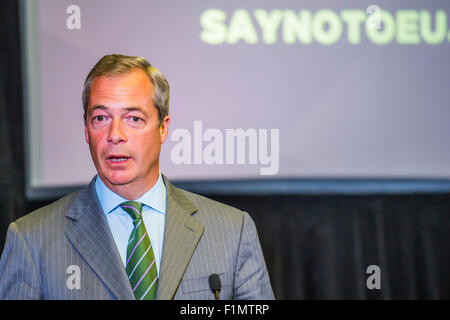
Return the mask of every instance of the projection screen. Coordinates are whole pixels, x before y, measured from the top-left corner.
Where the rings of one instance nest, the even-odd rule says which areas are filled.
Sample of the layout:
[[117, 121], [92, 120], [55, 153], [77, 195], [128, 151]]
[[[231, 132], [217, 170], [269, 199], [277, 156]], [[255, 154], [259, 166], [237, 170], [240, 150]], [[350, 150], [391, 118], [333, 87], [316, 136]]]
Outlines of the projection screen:
[[171, 86], [170, 112], [171, 123], [168, 141], [163, 144], [160, 162], [161, 171], [179, 186], [205, 193], [375, 192], [450, 191], [450, 63], [450, 6], [448, 1], [327, 1], [222, 1], [76, 0], [25, 0], [21, 2], [22, 19], [27, 165], [27, 195], [31, 198], [57, 197], [88, 183], [96, 173], [85, 141], [81, 95], [86, 74], [103, 55], [114, 53], [143, 56], [166, 76]]

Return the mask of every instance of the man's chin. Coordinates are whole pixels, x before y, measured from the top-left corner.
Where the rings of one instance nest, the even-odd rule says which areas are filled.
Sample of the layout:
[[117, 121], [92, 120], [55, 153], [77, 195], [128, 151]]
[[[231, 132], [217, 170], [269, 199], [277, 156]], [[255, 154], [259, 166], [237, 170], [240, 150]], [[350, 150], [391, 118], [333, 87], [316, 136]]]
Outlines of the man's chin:
[[124, 186], [131, 183], [134, 179], [131, 178], [131, 177], [123, 175], [115, 175], [113, 176], [106, 176], [102, 178], [103, 182], [108, 185], [119, 187], [120, 186]]

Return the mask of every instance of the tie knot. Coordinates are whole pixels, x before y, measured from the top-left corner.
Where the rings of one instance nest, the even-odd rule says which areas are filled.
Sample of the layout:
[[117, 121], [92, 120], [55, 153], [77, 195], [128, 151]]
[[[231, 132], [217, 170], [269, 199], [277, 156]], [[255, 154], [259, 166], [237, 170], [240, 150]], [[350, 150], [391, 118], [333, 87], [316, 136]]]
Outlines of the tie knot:
[[142, 216], [142, 203], [135, 201], [127, 201], [120, 204], [120, 207], [124, 210], [130, 215], [133, 220], [133, 221], [140, 220]]

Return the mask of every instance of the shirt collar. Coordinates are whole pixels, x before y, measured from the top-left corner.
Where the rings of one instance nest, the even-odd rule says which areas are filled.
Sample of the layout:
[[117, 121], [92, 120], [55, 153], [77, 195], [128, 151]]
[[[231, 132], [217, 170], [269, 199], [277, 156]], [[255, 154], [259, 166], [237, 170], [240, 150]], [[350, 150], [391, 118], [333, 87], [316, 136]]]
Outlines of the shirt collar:
[[[166, 188], [160, 172], [159, 173], [158, 179], [153, 187], [139, 198], [135, 200], [164, 214], [166, 210]], [[109, 214], [111, 212], [123, 202], [128, 200], [124, 198], [110, 190], [97, 175], [95, 183], [95, 187], [100, 203], [105, 214]]]

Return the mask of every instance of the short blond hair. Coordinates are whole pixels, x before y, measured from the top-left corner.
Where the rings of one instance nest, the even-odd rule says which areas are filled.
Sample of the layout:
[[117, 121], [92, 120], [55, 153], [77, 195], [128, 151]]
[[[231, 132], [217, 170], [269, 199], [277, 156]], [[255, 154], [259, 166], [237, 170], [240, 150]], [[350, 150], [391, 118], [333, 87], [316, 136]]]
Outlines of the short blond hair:
[[110, 54], [101, 58], [90, 71], [85, 80], [82, 96], [82, 100], [84, 112], [84, 118], [86, 121], [86, 114], [89, 102], [92, 82], [96, 78], [102, 76], [113, 76], [126, 74], [136, 70], [142, 70], [149, 78], [155, 89], [152, 99], [155, 106], [158, 112], [159, 123], [160, 125], [165, 116], [169, 115], [169, 97], [170, 99], [169, 85], [164, 75], [155, 67], [150, 64], [145, 58], [136, 56], [129, 56], [118, 54]]

